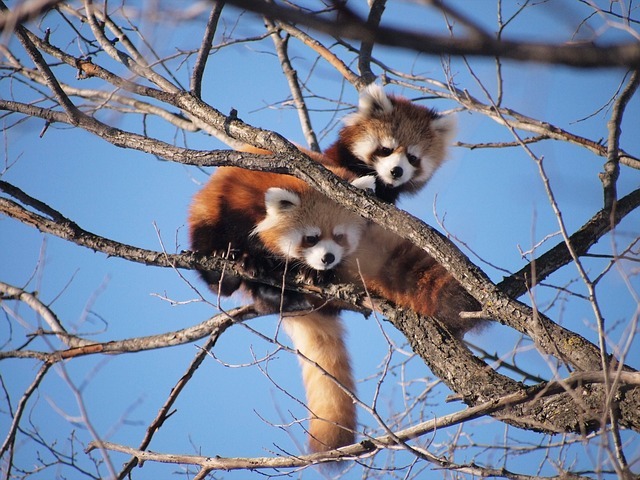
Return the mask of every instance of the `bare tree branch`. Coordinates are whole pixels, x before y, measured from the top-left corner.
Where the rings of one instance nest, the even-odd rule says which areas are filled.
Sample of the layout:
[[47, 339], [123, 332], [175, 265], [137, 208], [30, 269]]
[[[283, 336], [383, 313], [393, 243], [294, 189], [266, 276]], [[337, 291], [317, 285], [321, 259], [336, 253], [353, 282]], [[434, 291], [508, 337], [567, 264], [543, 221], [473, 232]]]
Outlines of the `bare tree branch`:
[[599, 47], [589, 44], [577, 44], [563, 45], [499, 40], [483, 37], [481, 42], [477, 37], [461, 38], [442, 37], [389, 27], [371, 28], [365, 21], [351, 14], [348, 18], [339, 17], [335, 19], [306, 14], [291, 8], [259, 0], [230, 0], [229, 4], [278, 20], [302, 24], [337, 37], [350, 38], [430, 54], [443, 55], [495, 57], [587, 68], [625, 66], [631, 68], [640, 67], [640, 44], [631, 42]]
[[198, 52], [198, 56], [192, 73], [190, 89], [191, 93], [198, 98], [201, 98], [202, 80], [206, 64], [212, 45], [213, 40], [216, 30], [218, 21], [224, 5], [224, 0], [213, 1], [213, 6], [207, 23], [201, 46]]
[[302, 129], [307, 142], [308, 148], [313, 151], [320, 152], [320, 148], [310, 120], [308, 110], [300, 86], [296, 71], [291, 64], [288, 53], [288, 40], [281, 37], [279, 29], [274, 22], [266, 18], [265, 23], [266, 27], [271, 31], [271, 36], [284, 74], [288, 82], [294, 104], [296, 108]]
[[[208, 472], [219, 470], [285, 468], [289, 468], [327, 462], [349, 458], [370, 456], [378, 450], [394, 446], [397, 440], [406, 441], [436, 430], [474, 419], [510, 406], [514, 406], [537, 397], [551, 396], [574, 386], [602, 382], [603, 378], [601, 372], [584, 372], [563, 380], [529, 388], [529, 392], [523, 393], [507, 394], [501, 398], [435, 419], [426, 421], [410, 428], [379, 437], [369, 439], [362, 442], [333, 451], [293, 457], [227, 458], [216, 456], [215, 458], [190, 455], [162, 454], [123, 446], [112, 443], [105, 443], [105, 447], [111, 450], [126, 453], [135, 457], [138, 462], [150, 461], [197, 465]], [[622, 380], [624, 384], [640, 386], [640, 373], [627, 373]], [[465, 467], [453, 465], [444, 459], [437, 459], [443, 467], [456, 469]], [[96, 447], [92, 443], [88, 451]]]
[[604, 194], [604, 208], [612, 211], [617, 200], [617, 189], [616, 184], [619, 174], [619, 143], [621, 131], [620, 127], [624, 110], [627, 104], [637, 89], [640, 84], [640, 75], [639, 70], [634, 70], [631, 74], [629, 82], [616, 101], [613, 108], [611, 118], [608, 125], [609, 133], [607, 149], [607, 160], [604, 166], [604, 173], [601, 174], [601, 180], [603, 184]]

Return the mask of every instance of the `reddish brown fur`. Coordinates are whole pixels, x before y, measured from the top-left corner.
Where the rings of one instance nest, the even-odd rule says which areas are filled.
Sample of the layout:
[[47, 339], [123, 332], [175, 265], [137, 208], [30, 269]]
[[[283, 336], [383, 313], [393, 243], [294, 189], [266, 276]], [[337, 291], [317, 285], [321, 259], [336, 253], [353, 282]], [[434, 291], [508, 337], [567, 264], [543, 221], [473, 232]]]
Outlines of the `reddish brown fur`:
[[362, 238], [358, 249], [340, 269], [340, 274], [344, 276], [344, 280], [356, 283], [363, 282], [370, 292], [387, 299], [400, 307], [410, 308], [420, 314], [428, 316], [434, 316], [444, 323], [454, 335], [461, 337], [467, 332], [484, 324], [482, 320], [461, 318], [459, 312], [472, 312], [480, 310], [480, 306], [446, 270], [423, 250], [417, 247], [410, 242], [376, 225], [371, 225]]

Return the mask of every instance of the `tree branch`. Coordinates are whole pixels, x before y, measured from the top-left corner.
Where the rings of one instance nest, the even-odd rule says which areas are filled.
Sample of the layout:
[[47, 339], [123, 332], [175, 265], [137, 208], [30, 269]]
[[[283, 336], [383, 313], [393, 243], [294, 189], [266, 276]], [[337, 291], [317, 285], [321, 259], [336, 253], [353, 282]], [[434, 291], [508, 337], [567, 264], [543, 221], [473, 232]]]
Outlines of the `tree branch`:
[[[396, 446], [398, 440], [405, 442], [434, 431], [475, 419], [508, 407], [512, 407], [535, 398], [552, 396], [569, 388], [577, 388], [603, 381], [601, 372], [584, 372], [559, 381], [528, 387], [527, 391], [504, 395], [503, 397], [441, 417], [423, 422], [415, 426], [386, 435], [365, 440], [359, 443], [332, 451], [307, 455], [249, 458], [227, 458], [219, 456], [205, 456], [164, 454], [132, 448], [104, 441], [104, 447], [110, 450], [129, 454], [136, 458], [138, 462], [151, 461], [167, 463], [196, 465], [207, 471], [224, 470], [249, 469], [292, 468], [356, 457], [367, 457], [383, 449]], [[626, 385], [640, 386], [640, 373], [627, 373], [622, 380]], [[457, 469], [463, 467], [439, 458], [441, 467]], [[92, 442], [86, 451], [90, 451], [97, 446]]]
[[[504, 279], [496, 285], [510, 297], [517, 298], [542, 281], [558, 269], [572, 261], [571, 256], [564, 241], [562, 241], [536, 259], [531, 261], [517, 272]], [[618, 201], [613, 215], [606, 209], [601, 210], [579, 229], [568, 238], [579, 256], [585, 255], [593, 245], [599, 241], [602, 237], [618, 225], [623, 218], [640, 206], [640, 189], [637, 189]]]
[[193, 70], [191, 78], [190, 90], [192, 94], [198, 98], [201, 98], [201, 90], [204, 71], [211, 49], [219, 18], [224, 5], [224, 0], [214, 0], [212, 9], [208, 20], [203, 38]]
[[510, 59], [585, 68], [616, 67], [625, 66], [629, 68], [640, 67], [640, 45], [636, 41], [605, 46], [597, 46], [590, 44], [551, 44], [502, 40], [496, 40], [489, 37], [483, 37], [481, 42], [475, 35], [465, 38], [445, 37], [381, 26], [373, 29], [363, 20], [354, 15], [344, 18], [331, 19], [260, 0], [229, 0], [228, 3], [273, 19], [306, 25], [318, 31], [338, 37], [347, 38], [437, 55], [473, 56]]
[[604, 196], [604, 208], [609, 211], [613, 211], [617, 200], [617, 188], [616, 183], [619, 176], [619, 143], [621, 131], [620, 125], [621, 125], [623, 113], [627, 104], [637, 89], [640, 84], [640, 71], [635, 69], [632, 73], [627, 85], [614, 104], [610, 120], [608, 124], [609, 134], [607, 148], [607, 160], [604, 166], [604, 172], [599, 176], [603, 184]]
[[316, 152], [320, 152], [320, 148], [315, 133], [313, 129], [304, 97], [301, 90], [296, 71], [291, 64], [288, 53], [287, 40], [281, 38], [279, 29], [276, 24], [267, 18], [265, 18], [265, 25], [271, 33], [271, 37], [275, 47], [282, 70], [287, 80], [298, 115], [301, 127], [309, 149]]

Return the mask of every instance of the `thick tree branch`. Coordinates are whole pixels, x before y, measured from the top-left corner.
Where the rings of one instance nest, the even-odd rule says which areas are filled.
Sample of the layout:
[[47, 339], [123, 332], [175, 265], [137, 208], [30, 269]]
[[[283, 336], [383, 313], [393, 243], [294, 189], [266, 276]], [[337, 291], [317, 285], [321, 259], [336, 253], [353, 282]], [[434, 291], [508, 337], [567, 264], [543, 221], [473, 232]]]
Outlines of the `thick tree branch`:
[[[517, 298], [526, 293], [530, 288], [539, 283], [563, 266], [571, 262], [572, 258], [564, 241], [562, 241], [536, 259], [531, 261], [517, 272], [504, 279], [504, 280], [496, 285], [511, 297]], [[568, 238], [579, 256], [585, 255], [593, 245], [614, 228], [628, 214], [640, 207], [640, 189], [637, 189], [618, 201], [613, 215], [606, 209], [601, 210], [579, 229]]]
[[[441, 376], [447, 385], [459, 394], [471, 405], [522, 389], [521, 385], [489, 368], [451, 336], [438, 322], [414, 316], [387, 306], [382, 302], [377, 302], [378, 307], [409, 340], [415, 352], [422, 357], [436, 375]], [[14, 187], [2, 182], [0, 187], [29, 204], [38, 206], [58, 221], [52, 221], [27, 211], [18, 205], [0, 198], [0, 210], [9, 213], [15, 218], [49, 232], [62, 235], [81, 245], [135, 261], [177, 268], [193, 268], [199, 259], [191, 254], [185, 256], [146, 251], [98, 237], [83, 230], [46, 205], [42, 205]], [[565, 416], [557, 416], [552, 419], [546, 418], [548, 410], [537, 405], [526, 405], [517, 411], [499, 418], [524, 428], [542, 429], [555, 432], [566, 431], [580, 431], [584, 428], [590, 429], [597, 426], [598, 415], [593, 416], [593, 412], [598, 412], [602, 393], [593, 391], [589, 397], [593, 402], [588, 408], [573, 404], [575, 400], [569, 393], [553, 399], [554, 407], [566, 412]], [[225, 263], [223, 259], [209, 258], [198, 265], [206, 268], [220, 270]], [[340, 299], [360, 307], [365, 301], [361, 299], [354, 302], [352, 297], [345, 296], [339, 286]], [[97, 353], [106, 346], [97, 346], [98, 350], [74, 351], [73, 355]], [[633, 418], [624, 418], [624, 424], [633, 428]], [[333, 290], [323, 293], [331, 299]], [[589, 417], [584, 419], [582, 411], [589, 412]], [[556, 327], [554, 323], [549, 321], [547, 328]], [[578, 336], [572, 333], [573, 346]], [[308, 287], [302, 286], [302, 291], [311, 292]]]
[[318, 31], [338, 37], [347, 38], [437, 55], [473, 56], [510, 59], [585, 68], [612, 67], [625, 66], [631, 68], [640, 67], [640, 44], [635, 41], [604, 46], [597, 46], [590, 44], [551, 44], [498, 40], [488, 37], [471, 36], [464, 38], [438, 36], [391, 27], [380, 26], [376, 28], [370, 27], [367, 22], [354, 15], [341, 16], [336, 19], [318, 16], [292, 8], [260, 0], [229, 0], [229, 4], [278, 20], [306, 25]]

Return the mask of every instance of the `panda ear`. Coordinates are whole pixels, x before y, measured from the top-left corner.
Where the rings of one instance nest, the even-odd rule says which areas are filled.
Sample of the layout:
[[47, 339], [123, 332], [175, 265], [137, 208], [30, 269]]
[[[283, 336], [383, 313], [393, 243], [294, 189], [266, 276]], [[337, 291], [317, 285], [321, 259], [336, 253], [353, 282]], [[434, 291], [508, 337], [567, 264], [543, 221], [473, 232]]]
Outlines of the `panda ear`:
[[290, 210], [299, 206], [301, 202], [300, 197], [297, 193], [282, 188], [272, 187], [267, 190], [265, 194], [265, 205], [268, 213], [270, 214]]
[[455, 115], [451, 114], [450, 115], [438, 116], [432, 123], [432, 127], [435, 132], [443, 136], [444, 144], [449, 146], [452, 142], [457, 130], [457, 119]]
[[382, 87], [376, 84], [369, 84], [360, 94], [358, 111], [363, 117], [370, 118], [375, 117], [391, 113], [393, 110], [393, 106], [390, 100], [385, 93]]
[[393, 105], [391, 101], [384, 91], [382, 87], [376, 84], [370, 84], [360, 92], [358, 111], [347, 116], [343, 119], [343, 123], [348, 126], [353, 125], [363, 120], [382, 116], [393, 112]]

